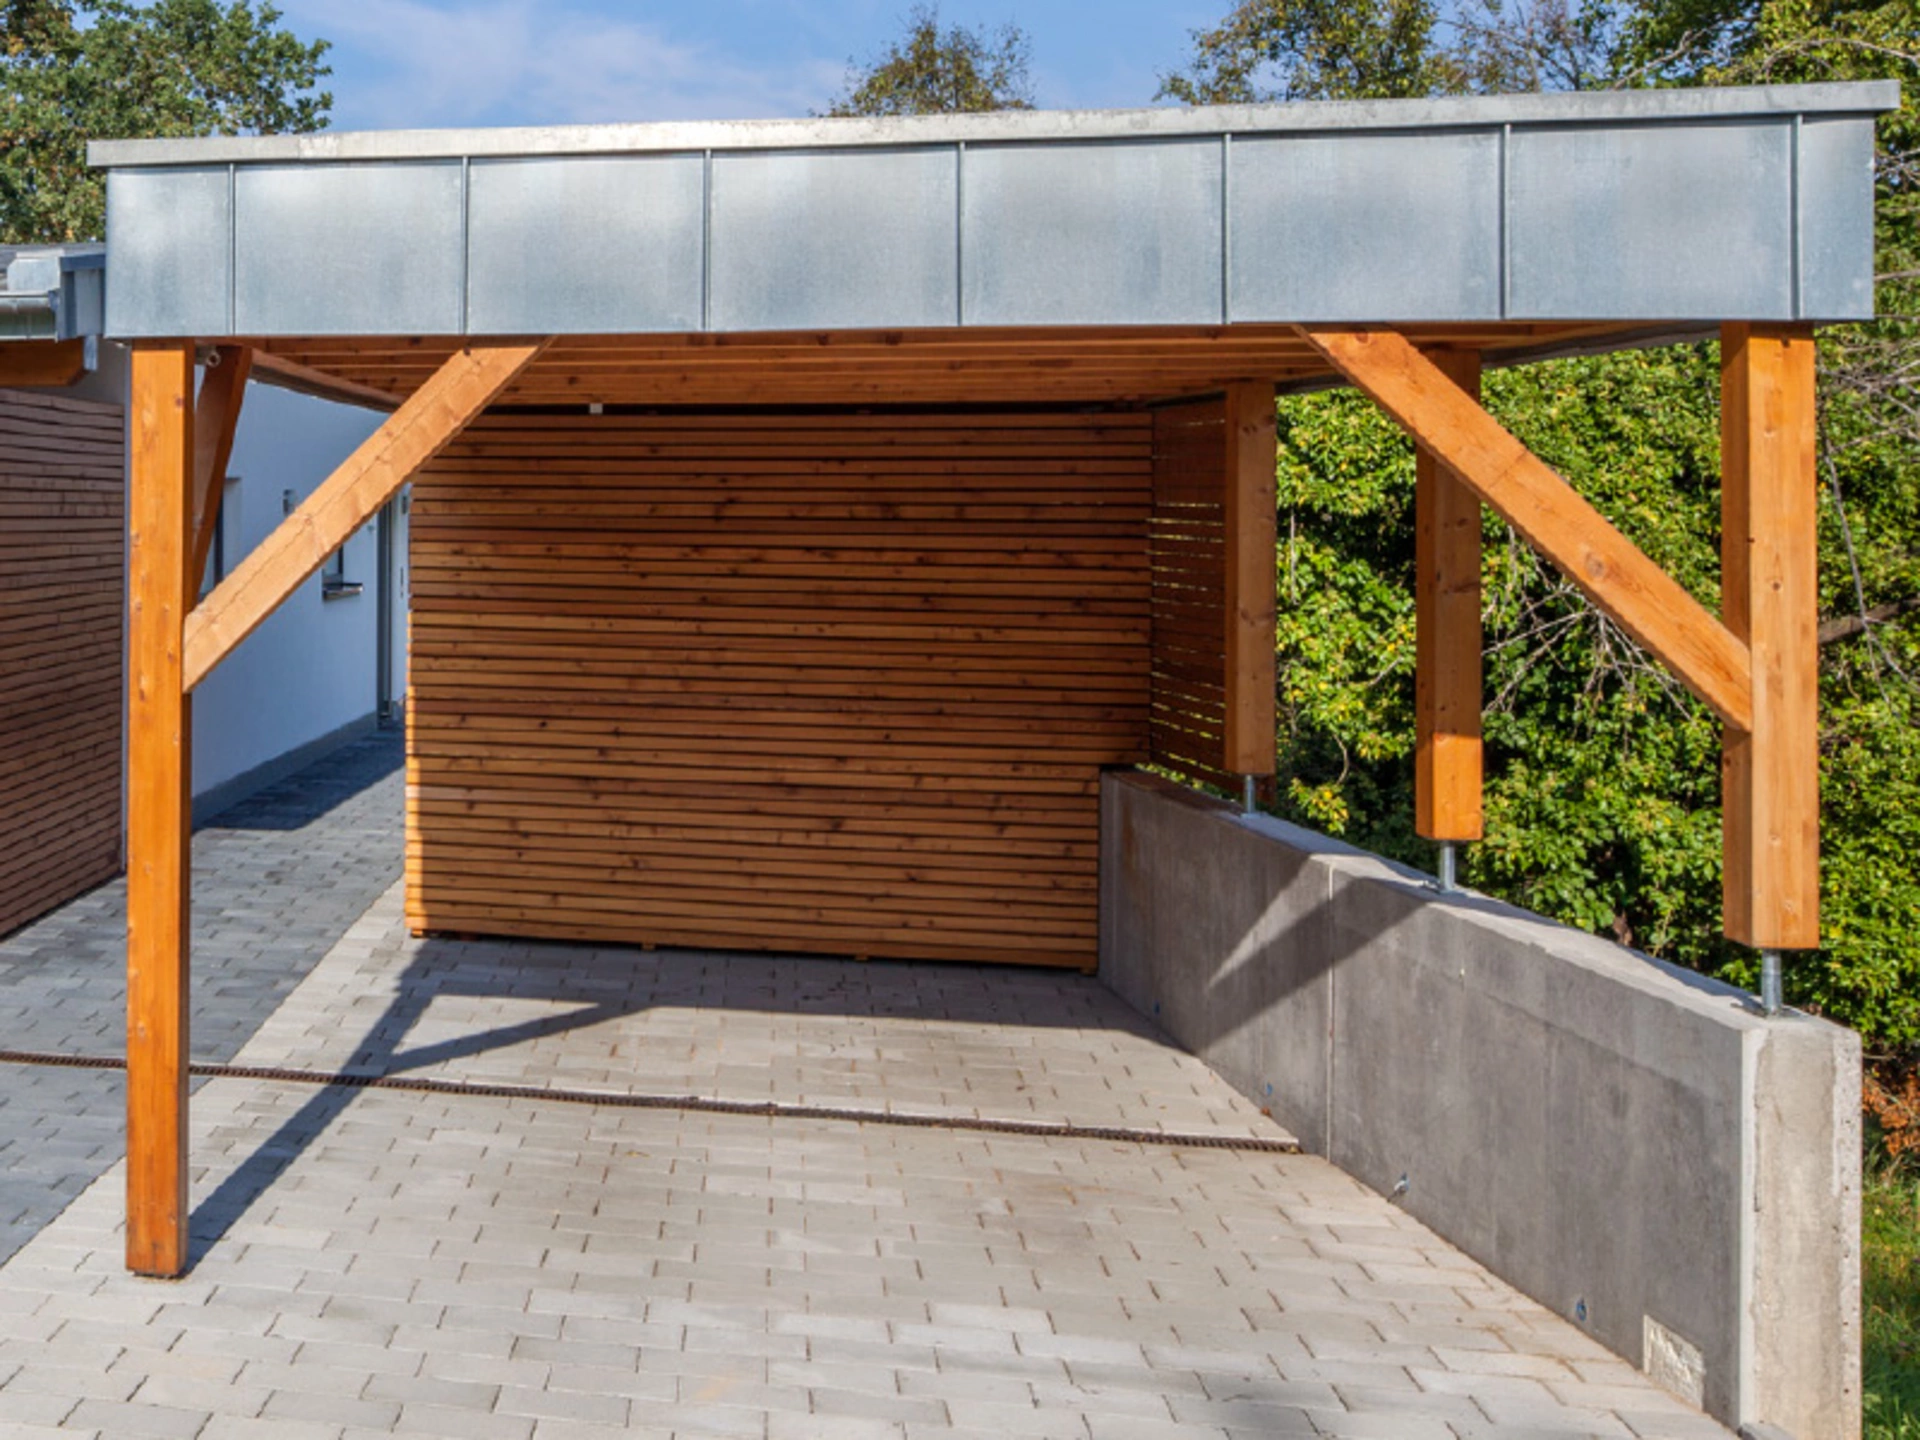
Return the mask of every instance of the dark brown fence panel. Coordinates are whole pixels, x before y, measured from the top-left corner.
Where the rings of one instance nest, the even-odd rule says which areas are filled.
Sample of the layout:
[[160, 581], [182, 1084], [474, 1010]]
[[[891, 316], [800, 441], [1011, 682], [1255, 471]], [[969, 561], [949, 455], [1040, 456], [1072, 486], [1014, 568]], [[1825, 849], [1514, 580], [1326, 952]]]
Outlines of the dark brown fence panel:
[[1092, 966], [1097, 956], [1098, 773], [1147, 758], [1151, 422], [1140, 413], [488, 416], [436, 463], [414, 488], [408, 864], [410, 921], [416, 929], [743, 949]]
[[0, 935], [9, 932], [117, 873], [121, 856], [124, 539], [123, 418], [119, 407], [42, 392], [0, 390], [0, 736]]
[[1223, 742], [1225, 718], [1225, 544], [1224, 515], [1225, 436], [1223, 403], [1217, 399], [1160, 408], [1153, 412], [1153, 501], [1150, 519], [1152, 684], [1151, 751], [1154, 763], [1193, 779], [1237, 791], [1238, 781], [1225, 773]]

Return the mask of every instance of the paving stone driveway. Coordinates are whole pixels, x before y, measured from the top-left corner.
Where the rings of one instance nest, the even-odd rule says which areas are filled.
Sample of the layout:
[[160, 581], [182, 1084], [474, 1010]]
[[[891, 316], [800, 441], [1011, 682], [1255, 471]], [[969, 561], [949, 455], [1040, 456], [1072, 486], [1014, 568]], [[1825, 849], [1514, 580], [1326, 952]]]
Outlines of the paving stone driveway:
[[397, 883], [369, 909], [244, 1048], [247, 1064], [421, 1075], [474, 1082], [849, 1108], [863, 1111], [1059, 1123], [1229, 1137], [1291, 1138], [1103, 986], [1075, 973], [944, 964], [914, 965], [509, 941], [414, 940], [404, 927], [402, 887]]
[[1080, 975], [408, 938], [390, 889], [351, 924], [237, 1054], [245, 1064], [365, 1068], [496, 1083], [844, 1106], [896, 1115], [1063, 1119], [1163, 1131], [1158, 1143], [986, 1134], [956, 1128], [214, 1079], [193, 1100], [196, 1267], [182, 1282], [142, 1282], [121, 1271], [123, 1174], [116, 1164], [0, 1269], [0, 1438], [63, 1435], [345, 1440], [391, 1435], [560, 1440], [666, 1437], [1077, 1437], [1081, 1440], [1248, 1440], [1254, 1436], [1728, 1438], [1717, 1428], [1322, 1160], [1175, 1143], [1177, 1137], [1274, 1136], [1270, 1122]]
[[[402, 736], [394, 732], [371, 735], [219, 816], [194, 835], [192, 1052], [196, 1059], [229, 1060], [342, 934], [399, 875], [402, 857]], [[112, 1054], [124, 1053], [125, 881], [115, 880], [0, 941], [0, 1049]], [[0, 1065], [0, 1261], [12, 1253], [122, 1155], [125, 1089], [118, 1073]]]

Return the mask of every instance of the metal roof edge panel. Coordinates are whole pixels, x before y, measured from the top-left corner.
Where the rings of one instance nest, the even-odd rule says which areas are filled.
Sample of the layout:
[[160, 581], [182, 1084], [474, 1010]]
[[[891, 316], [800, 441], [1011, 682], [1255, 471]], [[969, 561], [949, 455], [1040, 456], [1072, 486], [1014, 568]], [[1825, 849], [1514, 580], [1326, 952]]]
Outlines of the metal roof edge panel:
[[514, 128], [332, 132], [292, 135], [90, 141], [88, 164], [104, 168], [194, 165], [865, 147], [965, 143], [1124, 140], [1233, 134], [1271, 134], [1521, 125], [1636, 124], [1795, 115], [1872, 115], [1897, 108], [1901, 96], [1897, 80], [1822, 84], [1713, 87], [1381, 101], [1340, 101], [1185, 108], [1005, 111], [973, 115], [666, 122]]

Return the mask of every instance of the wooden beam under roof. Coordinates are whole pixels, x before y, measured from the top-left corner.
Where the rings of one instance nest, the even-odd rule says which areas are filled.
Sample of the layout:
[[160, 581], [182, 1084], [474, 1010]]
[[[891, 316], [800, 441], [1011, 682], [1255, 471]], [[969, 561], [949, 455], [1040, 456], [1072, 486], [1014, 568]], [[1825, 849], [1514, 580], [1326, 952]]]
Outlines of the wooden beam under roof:
[[[565, 337], [557, 340], [499, 398], [502, 405], [571, 407], [593, 404], [650, 408], [833, 405], [1112, 404], [1219, 393], [1233, 382], [1258, 377], [1286, 390], [1342, 383], [1339, 372], [1289, 325], [1239, 324], [1214, 326], [998, 328]], [[302, 388], [394, 403], [426, 380], [463, 342], [453, 337], [260, 337], [260, 368]], [[1409, 326], [1418, 344], [1482, 351], [1489, 366], [1549, 349], [1566, 352], [1644, 343], [1645, 328], [1563, 321]]]
[[244, 347], [251, 358], [251, 364], [261, 381], [290, 391], [330, 401], [386, 411], [396, 408], [400, 398], [393, 393], [316, 369], [256, 344]]
[[87, 373], [85, 339], [62, 341], [45, 340], [0, 342], [0, 388], [66, 387], [75, 383]]

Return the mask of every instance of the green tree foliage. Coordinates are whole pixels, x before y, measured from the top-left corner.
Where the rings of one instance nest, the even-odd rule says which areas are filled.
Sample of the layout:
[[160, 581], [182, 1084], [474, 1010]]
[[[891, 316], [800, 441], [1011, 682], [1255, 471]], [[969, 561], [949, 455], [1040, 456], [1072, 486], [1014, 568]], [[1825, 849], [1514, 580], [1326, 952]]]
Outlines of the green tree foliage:
[[1194, 53], [1186, 68], [1163, 76], [1157, 98], [1172, 98], [1188, 104], [1242, 103], [1271, 100], [1369, 99], [1419, 96], [1459, 84], [1451, 57], [1434, 43], [1438, 10], [1431, 0], [1244, 0], [1217, 27], [1193, 33]]
[[56, 242], [98, 237], [104, 233], [104, 181], [85, 166], [85, 146], [88, 139], [311, 131], [324, 127], [332, 96], [313, 88], [329, 71], [322, 61], [327, 42], [306, 43], [280, 27], [278, 11], [243, 0], [157, 0], [145, 5], [116, 0], [85, 6], [66, 0], [8, 0], [0, 10], [0, 239], [12, 242]]
[[1629, 17], [1611, 0], [1479, 0], [1461, 5], [1453, 17], [1453, 58], [1457, 73], [1471, 90], [1482, 93], [1578, 90], [1617, 86], [1645, 76], [1647, 68], [1642, 61], [1638, 78], [1631, 72], [1641, 52], [1628, 36]]
[[[1468, 881], [1523, 905], [1700, 966], [1725, 959], [1714, 938], [1718, 903], [1718, 732], [1716, 721], [1489, 512], [1486, 527], [1488, 839], [1464, 855]], [[1289, 400], [1281, 404], [1280, 747], [1283, 810], [1395, 857], [1427, 865], [1432, 850], [1412, 832], [1413, 450], [1401, 431], [1358, 395], [1342, 393]], [[1711, 347], [1568, 361], [1489, 374], [1488, 407], [1708, 604], [1717, 598], [1717, 391]]]
[[1713, 78], [1744, 82], [1892, 77], [1902, 80], [1903, 106], [1880, 122], [1877, 157], [1877, 322], [1821, 332], [1823, 614], [1822, 681], [1823, 929], [1827, 947], [1801, 977], [1805, 998], [1858, 1025], [1876, 1048], [1920, 1050], [1920, 715], [1920, 190], [1920, 4], [1900, 0], [1881, 6], [1768, 5], [1733, 30], [1738, 43], [1714, 42], [1733, 57], [1713, 71]]
[[826, 111], [831, 116], [892, 116], [1032, 108], [1028, 39], [1023, 31], [1010, 24], [991, 31], [958, 25], [942, 28], [937, 7], [922, 4], [909, 14], [905, 36], [864, 67], [850, 61], [845, 92]]
[[[1383, 4], [1336, 16], [1282, 1], [1238, 7], [1217, 30], [1197, 34], [1193, 63], [1162, 92], [1191, 101], [1599, 86], [1902, 78], [1906, 103], [1878, 127], [1878, 321], [1821, 332], [1823, 950], [1789, 966], [1789, 998], [1857, 1026], [1882, 1054], [1920, 1045], [1920, 400], [1920, 61], [1920, 6], [1681, 0], [1479, 0], [1441, 23]], [[1719, 728], [1711, 715], [1489, 513], [1484, 580], [1487, 616], [1487, 839], [1462, 855], [1465, 879], [1488, 892], [1750, 986], [1754, 957], [1720, 938]], [[1290, 816], [1419, 865], [1433, 857], [1412, 827], [1413, 447], [1369, 402], [1349, 392], [1286, 399], [1280, 407], [1280, 809]], [[1709, 607], [1719, 603], [1718, 351], [1710, 344], [1525, 366], [1486, 377], [1488, 407]]]

